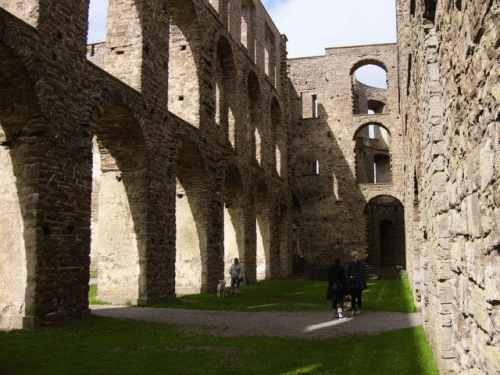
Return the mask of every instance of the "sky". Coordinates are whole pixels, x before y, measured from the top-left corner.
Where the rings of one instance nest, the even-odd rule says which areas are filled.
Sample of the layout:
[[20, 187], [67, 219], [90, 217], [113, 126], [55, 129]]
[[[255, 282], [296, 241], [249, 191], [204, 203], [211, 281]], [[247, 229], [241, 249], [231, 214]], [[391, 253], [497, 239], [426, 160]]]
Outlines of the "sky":
[[[299, 57], [324, 54], [327, 47], [385, 43], [395, 43], [397, 39], [396, 34], [396, 21], [395, 0], [261, 0], [271, 16], [280, 32], [287, 35], [288, 57]], [[107, 5], [107, 0], [90, 0], [89, 30], [88, 41], [93, 42], [105, 40], [106, 11]], [[359, 81], [378, 87], [384, 87], [384, 82], [378, 82], [380, 78], [374, 80], [370, 77], [376, 73], [383, 74], [378, 69], [367, 67], [366, 72], [360, 71], [356, 73]]]

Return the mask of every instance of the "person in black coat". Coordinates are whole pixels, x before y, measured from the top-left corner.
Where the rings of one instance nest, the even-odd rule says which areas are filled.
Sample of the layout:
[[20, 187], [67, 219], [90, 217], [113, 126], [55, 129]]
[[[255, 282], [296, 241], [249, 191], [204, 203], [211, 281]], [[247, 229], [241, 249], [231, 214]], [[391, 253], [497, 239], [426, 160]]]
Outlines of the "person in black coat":
[[332, 308], [335, 314], [335, 318], [341, 319], [345, 317], [342, 314], [342, 310], [343, 300], [346, 293], [346, 285], [347, 281], [345, 269], [340, 264], [340, 259], [336, 258], [333, 265], [328, 270], [328, 279], [327, 300], [332, 300]]
[[367, 288], [366, 283], [365, 267], [363, 261], [359, 259], [359, 255], [355, 250], [351, 254], [352, 259], [349, 264], [347, 269], [348, 285], [348, 290], [351, 297], [352, 315], [358, 314], [357, 315], [361, 314], [362, 298], [362, 291]]

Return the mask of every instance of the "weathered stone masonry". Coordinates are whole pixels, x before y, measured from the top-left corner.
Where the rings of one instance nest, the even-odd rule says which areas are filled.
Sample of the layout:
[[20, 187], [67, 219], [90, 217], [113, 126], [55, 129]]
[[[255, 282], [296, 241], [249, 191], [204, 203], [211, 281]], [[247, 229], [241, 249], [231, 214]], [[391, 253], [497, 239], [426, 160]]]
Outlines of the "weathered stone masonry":
[[[300, 214], [294, 222], [300, 235], [300, 253], [311, 267], [331, 264], [335, 255], [340, 256], [344, 261], [348, 261], [351, 251], [356, 250], [364, 253], [366, 245], [369, 258], [378, 271], [388, 266], [404, 266], [403, 217], [396, 212], [392, 202], [403, 202], [403, 152], [398, 100], [398, 75], [397, 44], [361, 46], [327, 49], [325, 56], [291, 59], [289, 63], [290, 78], [293, 85], [294, 110], [293, 115], [294, 130], [292, 144], [293, 150], [294, 195], [300, 208]], [[379, 232], [380, 218], [385, 216], [401, 235], [397, 245], [391, 249], [392, 255], [398, 257], [385, 262], [380, 240], [375, 240], [374, 234]], [[367, 64], [376, 65], [386, 72], [387, 89], [379, 89], [364, 85], [357, 81], [354, 74], [357, 69]], [[385, 170], [386, 178], [376, 182], [373, 175], [374, 157], [381, 153], [390, 160]], [[368, 138], [368, 125], [375, 125], [384, 136]]]
[[288, 102], [281, 84], [287, 82], [281, 67], [282, 38], [259, 1], [245, 3], [252, 16], [245, 23], [247, 48], [242, 44], [239, 1], [230, 3], [211, 4], [207, 1], [109, 1], [107, 42], [86, 47], [88, 2], [24, 1], [2, 1], [0, 10], [2, 165], [2, 234], [0, 304], [1, 328], [29, 327], [88, 315], [89, 252], [95, 252], [99, 271], [99, 298], [115, 303], [142, 303], [172, 299], [176, 293], [215, 290], [218, 280], [226, 276], [232, 257], [239, 256], [245, 266], [245, 277], [248, 281], [291, 274], [291, 199], [288, 168], [289, 142]]
[[[243, 261], [248, 282], [292, 274], [294, 256], [301, 257], [312, 270], [322, 270], [336, 255], [346, 260], [350, 251], [366, 249], [368, 260], [379, 275], [405, 265], [442, 373], [500, 374], [500, 231], [499, 167], [500, 161], [500, 3], [496, 0], [397, 0], [398, 44], [329, 48], [324, 56], [286, 60], [286, 44], [259, 0], [217, 0], [109, 1], [107, 41], [86, 46], [88, 0], [0, 0], [0, 239], [0, 328], [23, 328], [82, 318], [88, 314], [88, 284], [91, 252], [99, 272], [99, 298], [115, 303], [145, 303], [170, 299], [180, 292], [213, 291], [235, 256]], [[387, 89], [372, 88], [355, 80], [355, 69], [367, 64], [376, 64], [387, 72]]]
[[442, 373], [459, 374], [500, 374], [500, 262], [499, 249], [500, 239], [499, 224], [500, 107], [499, 103], [500, 9], [498, 1], [481, 0], [469, 1], [412, 1], [398, 1], [398, 24], [402, 119], [405, 130], [405, 203], [408, 270], [417, 299], [421, 301], [426, 331], [435, 351]]

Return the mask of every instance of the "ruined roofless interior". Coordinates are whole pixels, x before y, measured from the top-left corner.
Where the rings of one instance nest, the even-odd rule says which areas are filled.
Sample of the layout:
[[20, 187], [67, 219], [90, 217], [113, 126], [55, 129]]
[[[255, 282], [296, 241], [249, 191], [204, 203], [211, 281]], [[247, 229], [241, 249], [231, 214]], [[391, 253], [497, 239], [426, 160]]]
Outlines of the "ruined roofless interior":
[[[173, 299], [177, 293], [213, 292], [235, 256], [244, 264], [246, 282], [290, 276], [298, 272], [320, 279], [336, 255], [346, 262], [352, 250], [363, 251], [372, 273], [389, 278], [406, 268], [415, 299], [422, 309], [424, 326], [443, 374], [500, 374], [500, 104], [500, 7], [499, 0], [396, 0], [398, 43], [326, 49], [322, 56], [287, 59], [285, 36], [281, 34], [259, 0], [109, 0], [106, 42], [87, 45], [88, 0], [0, 0], [0, 161], [1, 175], [0, 328], [28, 328], [81, 319], [90, 313], [88, 298], [90, 268], [98, 270], [99, 299], [114, 303], [144, 304]], [[386, 88], [374, 88], [356, 80], [357, 69], [373, 64], [384, 71]]]

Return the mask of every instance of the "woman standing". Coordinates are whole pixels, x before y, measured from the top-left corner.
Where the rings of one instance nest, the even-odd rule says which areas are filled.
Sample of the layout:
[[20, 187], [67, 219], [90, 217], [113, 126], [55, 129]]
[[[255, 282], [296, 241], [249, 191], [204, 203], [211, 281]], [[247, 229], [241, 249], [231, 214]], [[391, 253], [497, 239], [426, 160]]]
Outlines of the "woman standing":
[[334, 317], [341, 319], [345, 317], [342, 314], [342, 310], [343, 300], [346, 293], [346, 276], [345, 269], [340, 264], [340, 258], [335, 258], [334, 265], [329, 268], [328, 273], [328, 279], [327, 300], [332, 300], [332, 308], [334, 311]]
[[359, 259], [359, 254], [355, 250], [351, 254], [352, 258], [348, 266], [347, 273], [348, 282], [349, 286], [348, 287], [351, 297], [352, 315], [358, 314], [357, 315], [361, 314], [362, 298], [362, 292], [366, 287], [366, 278], [364, 269], [364, 265], [363, 261]]

